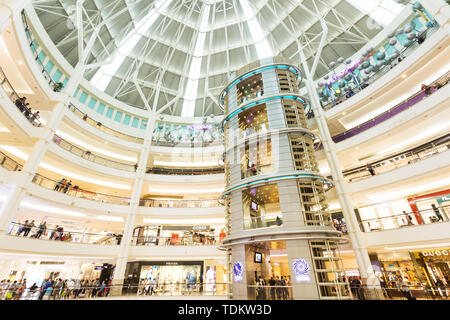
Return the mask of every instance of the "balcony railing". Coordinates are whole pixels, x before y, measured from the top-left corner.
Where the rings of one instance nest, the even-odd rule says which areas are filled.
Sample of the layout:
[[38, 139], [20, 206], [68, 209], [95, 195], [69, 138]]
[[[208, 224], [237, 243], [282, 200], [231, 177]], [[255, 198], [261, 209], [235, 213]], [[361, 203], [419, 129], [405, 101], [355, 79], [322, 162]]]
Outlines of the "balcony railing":
[[99, 233], [92, 233], [75, 231], [61, 228], [57, 228], [58, 226], [39, 228], [39, 226], [32, 226], [29, 224], [12, 222], [7, 233], [12, 236], [25, 237], [42, 240], [89, 244], [97, 244], [116, 245], [120, 244], [122, 236], [121, 234], [107, 233], [97, 234]]
[[[399, 54], [400, 62], [397, 57], [397, 59], [393, 59], [389, 65], [384, 65], [377, 70], [376, 72], [372, 73], [367, 81], [362, 81], [358, 84], [361, 86], [361, 90], [356, 86], [352, 88], [353, 94], [347, 96], [343, 95], [321, 106], [326, 110], [328, 110], [345, 101], [354, 95], [363, 90], [378, 79], [389, 71], [399, 63], [404, 60], [406, 56], [420, 46], [419, 42], [413, 41], [410, 45], [401, 49]], [[418, 38], [423, 37], [428, 38], [431, 34], [437, 30], [436, 28], [429, 28], [418, 34]]]
[[69, 103], [68, 108], [70, 110], [76, 115], [80, 118], [82, 119], [92, 126], [106, 133], [114, 136], [123, 140], [124, 140], [139, 144], [143, 144], [144, 140], [144, 139], [129, 135], [120, 132], [109, 128], [105, 126], [100, 122], [96, 121], [88, 116], [88, 115], [80, 110], [75, 106], [71, 103]]
[[399, 103], [395, 106], [386, 111], [370, 120], [367, 121], [357, 126], [342, 133], [332, 137], [333, 141], [337, 143], [354, 136], [367, 130], [381, 123], [406, 110], [413, 106], [437, 91], [438, 90], [447, 85], [450, 79], [450, 72], [448, 72], [439, 78], [429, 85], [427, 89], [418, 91], [413, 95], [409, 97], [405, 100]]
[[254, 217], [244, 218], [244, 229], [253, 229], [269, 227], [278, 227], [282, 226], [283, 223], [281, 219], [277, 222], [277, 220], [275, 217], [257, 216], [259, 217]]
[[259, 175], [264, 174], [271, 173], [273, 170], [273, 164], [263, 164], [265, 165], [260, 165], [252, 167], [253, 168], [248, 168], [244, 171], [241, 171], [241, 178], [244, 179], [250, 177]]
[[379, 231], [409, 227], [427, 224], [431, 224], [444, 222], [448, 222], [449, 220], [447, 213], [450, 209], [450, 205], [442, 206], [436, 207], [436, 210], [431, 208], [412, 212], [405, 212], [400, 214], [381, 217], [366, 219], [361, 219], [360, 225], [361, 229], [365, 232]]
[[217, 174], [224, 173], [224, 169], [220, 167], [212, 168], [185, 169], [183, 168], [162, 168], [154, 167], [152, 168], [147, 168], [146, 174], [147, 173], [155, 174], [168, 175], [202, 175]]
[[0, 68], [0, 83], [3, 88], [8, 95], [8, 96], [11, 101], [21, 112], [24, 116], [33, 126], [40, 127], [42, 124], [36, 117], [27, 106], [24, 105], [19, 99], [21, 98], [16, 92], [7, 78], [6, 75], [1, 67]]
[[124, 171], [135, 172], [135, 166], [128, 164], [119, 162], [104, 158], [100, 156], [91, 153], [90, 151], [84, 150], [76, 146], [56, 135], [53, 138], [53, 142], [60, 146], [62, 148], [72, 153], [77, 156], [95, 163], [108, 167]]
[[0, 166], [4, 168], [9, 171], [21, 171], [23, 168], [23, 166], [11, 158], [7, 156], [7, 155], [0, 151]]
[[152, 246], [214, 246], [218, 245], [222, 242], [223, 238], [216, 236], [206, 236], [201, 238], [197, 236], [193, 235], [192, 236], [174, 237], [169, 237], [147, 236], [139, 236], [133, 237], [133, 245]]
[[344, 171], [343, 172], [344, 177], [350, 182], [356, 181], [399, 168], [404, 167], [408, 165], [447, 151], [450, 149], [450, 134], [445, 135], [445, 136], [409, 150], [394, 155], [372, 163], [369, 163], [368, 166], [363, 166]]
[[152, 207], [173, 208], [199, 208], [216, 207], [220, 207], [224, 205], [217, 200], [161, 200], [148, 199], [144, 200], [140, 200], [140, 206], [147, 207]]
[[[79, 198], [114, 204], [129, 205], [130, 199], [129, 197], [123, 197], [111, 195], [104, 194], [86, 190], [85, 189], [70, 187], [65, 194]], [[58, 183], [57, 181], [44, 177], [38, 174], [36, 174], [33, 178], [32, 182], [38, 185], [51, 190], [58, 191], [57, 185]]]

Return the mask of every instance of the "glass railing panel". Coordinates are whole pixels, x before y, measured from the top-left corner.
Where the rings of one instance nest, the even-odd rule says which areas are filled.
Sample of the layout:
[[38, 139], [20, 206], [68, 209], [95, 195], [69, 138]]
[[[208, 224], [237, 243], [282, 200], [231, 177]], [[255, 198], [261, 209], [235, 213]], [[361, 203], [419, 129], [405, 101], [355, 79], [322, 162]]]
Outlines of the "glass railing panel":
[[86, 190], [79, 188], [70, 187], [67, 191], [62, 191], [58, 186], [58, 182], [40, 175], [36, 174], [33, 178], [32, 182], [38, 185], [48, 189], [64, 193], [68, 195], [80, 198], [96, 201], [122, 205], [129, 205], [130, 201], [130, 198], [110, 195], [99, 193], [92, 191]]
[[133, 237], [133, 245], [154, 246], [217, 246], [222, 242], [224, 238], [217, 236], [207, 236], [201, 237], [197, 235], [191, 235], [193, 236], [174, 237], [176, 236], [169, 237], [147, 236], [141, 236]]
[[67, 229], [65, 231], [63, 227], [57, 226], [42, 226], [42, 227], [31, 225], [31, 221], [26, 224], [22, 223], [12, 222], [8, 230], [7, 234], [12, 236], [25, 237], [32, 239], [46, 240], [51, 241], [58, 241], [75, 243], [92, 244], [120, 245], [122, 235], [112, 233], [102, 234], [82, 232]]
[[9, 171], [21, 171], [23, 167], [23, 166], [3, 153], [4, 152], [0, 152], [0, 166], [4, 168]]
[[283, 286], [277, 285], [273, 286], [263, 285], [248, 285], [247, 288], [248, 300], [292, 300], [293, 298], [292, 290], [292, 286]]
[[244, 229], [253, 229], [271, 227], [279, 227], [283, 225], [281, 218], [277, 221], [276, 217], [272, 217], [258, 216], [260, 217], [256, 217], [244, 218]]
[[196, 208], [219, 207], [224, 205], [217, 200], [161, 200], [145, 199], [140, 201], [140, 206], [147, 207], [153, 207], [174, 208]]

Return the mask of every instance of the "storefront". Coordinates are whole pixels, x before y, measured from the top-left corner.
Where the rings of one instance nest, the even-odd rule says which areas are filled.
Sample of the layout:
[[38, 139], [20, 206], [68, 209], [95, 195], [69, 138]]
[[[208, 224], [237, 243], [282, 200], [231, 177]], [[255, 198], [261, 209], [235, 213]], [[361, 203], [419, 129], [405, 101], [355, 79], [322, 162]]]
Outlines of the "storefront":
[[221, 240], [224, 236], [222, 237], [223, 232], [218, 228], [211, 226], [201, 225], [203, 226], [164, 226], [147, 225], [134, 228], [134, 232], [133, 243], [136, 245], [195, 245], [216, 244], [216, 242]]
[[[138, 261], [127, 263], [126, 278], [124, 282], [125, 286], [124, 290], [129, 293], [169, 295], [178, 295], [203, 292], [203, 286], [199, 284], [204, 283], [203, 275], [204, 273], [204, 261]], [[211, 270], [209, 274], [211, 278]], [[208, 271], [213, 269], [211, 267]]]
[[424, 283], [426, 280], [426, 284], [431, 287], [450, 286], [450, 247], [445, 249], [436, 249], [420, 251], [415, 251], [410, 253], [415, 262], [417, 266], [424, 278]]
[[432, 208], [433, 203], [436, 206], [443, 217], [444, 221], [448, 221], [450, 216], [450, 189], [446, 189], [438, 192], [423, 195], [416, 197], [408, 198], [409, 204], [413, 212], [415, 212], [417, 217], [419, 211], [420, 213], [421, 223], [427, 223], [436, 222], [437, 218]]

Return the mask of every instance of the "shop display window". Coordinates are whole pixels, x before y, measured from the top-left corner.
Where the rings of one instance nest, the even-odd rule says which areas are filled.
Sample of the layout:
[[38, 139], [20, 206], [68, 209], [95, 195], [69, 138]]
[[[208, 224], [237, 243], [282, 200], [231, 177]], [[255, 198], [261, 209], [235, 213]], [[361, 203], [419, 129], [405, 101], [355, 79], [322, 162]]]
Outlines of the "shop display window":
[[264, 95], [264, 90], [262, 76], [260, 72], [248, 78], [243, 80], [236, 85], [237, 93], [237, 101], [238, 105], [260, 97]]
[[244, 146], [241, 149], [241, 179], [263, 174], [268, 174], [274, 172], [274, 169], [272, 153], [272, 146], [271, 139], [257, 139], [259, 140], [250, 143], [246, 142]]
[[261, 132], [265, 132], [269, 130], [268, 118], [267, 113], [266, 104], [262, 104], [243, 112], [239, 114], [239, 138], [244, 138]]
[[281, 226], [282, 224], [282, 218], [279, 200], [278, 188], [276, 184], [272, 184], [264, 186], [251, 188], [243, 191], [242, 192], [244, 220], [244, 229], [250, 229]]

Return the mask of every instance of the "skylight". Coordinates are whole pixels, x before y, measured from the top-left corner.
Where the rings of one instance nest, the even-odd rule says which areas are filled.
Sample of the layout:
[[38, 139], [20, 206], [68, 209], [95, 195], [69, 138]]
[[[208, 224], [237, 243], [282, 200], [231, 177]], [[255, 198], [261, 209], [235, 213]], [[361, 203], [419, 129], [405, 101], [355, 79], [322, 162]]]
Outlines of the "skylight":
[[182, 109], [181, 116], [186, 117], [193, 117], [195, 112], [195, 103], [198, 93], [198, 84], [200, 75], [202, 58], [201, 54], [204, 47], [206, 37], [206, 33], [209, 19], [210, 11], [210, 5], [205, 3], [203, 10], [201, 22], [190, 68], [188, 76], [187, 84], [185, 90], [184, 101]]
[[396, 15], [402, 12], [403, 6], [393, 0], [367, 0], [363, 1], [359, 0], [345, 0], [350, 4], [364, 13], [368, 15], [380, 25], [385, 26], [392, 22]]
[[249, 4], [248, 0], [241, 0], [240, 2], [247, 19], [248, 19], [247, 23], [253, 39], [257, 52], [259, 60], [261, 59], [274, 56], [272, 49], [264, 35], [263, 31], [260, 24], [256, 18], [256, 16]]
[[139, 21], [134, 29], [124, 37], [118, 46], [118, 49], [113, 61], [111, 64], [104, 65], [99, 69], [91, 80], [91, 83], [99, 89], [103, 91], [105, 90], [112, 78], [112, 77], [117, 71], [125, 59], [133, 50], [140, 39], [150, 28], [159, 16], [159, 10], [163, 10], [168, 7], [172, 0], [157, 0], [155, 5], [144, 18]]

